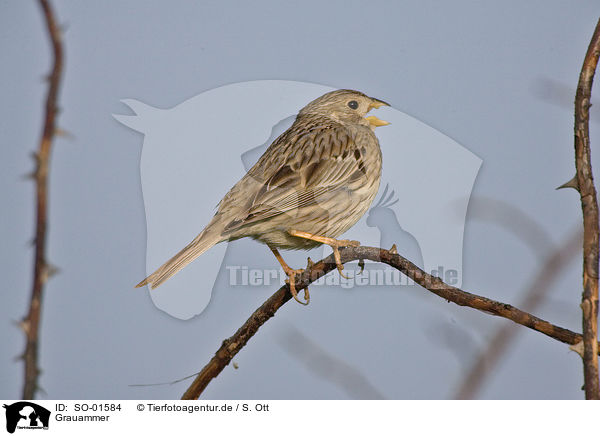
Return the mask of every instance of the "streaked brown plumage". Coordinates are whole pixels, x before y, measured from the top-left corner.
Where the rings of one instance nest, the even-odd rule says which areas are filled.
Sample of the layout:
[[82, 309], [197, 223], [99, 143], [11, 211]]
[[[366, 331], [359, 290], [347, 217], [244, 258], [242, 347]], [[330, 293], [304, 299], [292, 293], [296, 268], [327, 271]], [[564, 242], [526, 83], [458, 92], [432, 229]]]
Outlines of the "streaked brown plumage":
[[294, 284], [294, 274], [302, 270], [294, 270], [286, 265], [276, 249], [309, 249], [324, 243], [332, 246], [340, 272], [343, 267], [339, 262], [338, 246], [357, 245], [356, 241], [337, 241], [333, 239], [342, 234], [356, 223], [368, 209], [379, 188], [382, 160], [379, 143], [374, 133], [375, 127], [387, 124], [373, 116], [365, 117], [368, 111], [388, 104], [353, 90], [338, 90], [326, 94], [312, 101], [301, 110], [292, 126], [275, 140], [251, 169], [223, 198], [213, 219], [194, 240], [137, 286], [149, 285], [154, 289], [218, 242], [250, 237], [268, 245], [281, 263], [289, 277], [292, 294], [298, 301]]

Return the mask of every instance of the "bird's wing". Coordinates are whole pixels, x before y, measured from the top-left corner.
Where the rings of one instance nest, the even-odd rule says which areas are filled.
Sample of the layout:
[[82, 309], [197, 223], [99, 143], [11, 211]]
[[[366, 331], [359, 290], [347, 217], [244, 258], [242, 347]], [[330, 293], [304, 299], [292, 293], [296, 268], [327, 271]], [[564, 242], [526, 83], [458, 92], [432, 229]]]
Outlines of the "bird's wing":
[[348, 189], [348, 185], [366, 174], [364, 159], [366, 150], [356, 144], [354, 135], [343, 125], [330, 122], [294, 130], [294, 126], [274, 142], [257, 163], [245, 177], [259, 181], [255, 194], [249, 198], [243, 214], [230, 222], [224, 231], [232, 231], [244, 226], [297, 209], [317, 204], [339, 191]]

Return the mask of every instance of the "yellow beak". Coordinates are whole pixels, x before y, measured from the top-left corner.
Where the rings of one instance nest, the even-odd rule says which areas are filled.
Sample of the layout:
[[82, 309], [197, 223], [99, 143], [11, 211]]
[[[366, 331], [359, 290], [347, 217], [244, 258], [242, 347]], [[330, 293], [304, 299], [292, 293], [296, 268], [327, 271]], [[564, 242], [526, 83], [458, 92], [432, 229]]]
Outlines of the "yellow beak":
[[388, 125], [390, 124], [389, 122], [376, 118], [378, 117], [373, 116], [369, 116], [365, 118], [369, 123], [372, 127], [376, 127]]
[[371, 98], [371, 102], [369, 106], [369, 110], [375, 108], [375, 109], [379, 108], [383, 106], [389, 106], [389, 104], [381, 100]]
[[[374, 116], [369, 116], [365, 118], [369, 123], [373, 129], [377, 127], [382, 126], [389, 125], [390, 123], [386, 121], [379, 119]], [[371, 102], [369, 106], [369, 111], [372, 109], [377, 109], [383, 106], [389, 106], [389, 104], [379, 99], [371, 98]]]

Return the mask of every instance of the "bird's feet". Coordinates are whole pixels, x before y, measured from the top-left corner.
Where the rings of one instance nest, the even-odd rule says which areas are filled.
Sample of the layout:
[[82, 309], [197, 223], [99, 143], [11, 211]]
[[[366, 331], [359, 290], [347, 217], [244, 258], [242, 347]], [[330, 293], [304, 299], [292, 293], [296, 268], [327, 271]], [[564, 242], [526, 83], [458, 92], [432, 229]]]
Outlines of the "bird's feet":
[[361, 245], [358, 241], [350, 240], [339, 240], [332, 238], [316, 235], [306, 232], [293, 230], [289, 230], [290, 235], [307, 239], [322, 243], [328, 245], [332, 248], [337, 269], [341, 276], [347, 279], [350, 279], [342, 272], [344, 267], [341, 261], [341, 257], [339, 252], [339, 248], [344, 247], [357, 247]]
[[[286, 281], [290, 289], [290, 291], [294, 299], [301, 304], [308, 305], [310, 301], [310, 296], [309, 291], [307, 286], [304, 290], [304, 295], [305, 303], [299, 299], [295, 284], [295, 279], [297, 274], [300, 275], [305, 271], [302, 269], [294, 269], [289, 267], [275, 247], [269, 245], [269, 247], [279, 262], [288, 278]], [[309, 268], [312, 267], [311, 262], [309, 257]]]
[[287, 270], [284, 266], [284, 271], [289, 279], [285, 281], [289, 284], [290, 291], [294, 299], [301, 304], [308, 305], [310, 301], [310, 296], [308, 287], [304, 288], [304, 297], [305, 301], [300, 300], [296, 289], [295, 282], [296, 274], [301, 275], [304, 271], [304, 269], [294, 269], [287, 267]]

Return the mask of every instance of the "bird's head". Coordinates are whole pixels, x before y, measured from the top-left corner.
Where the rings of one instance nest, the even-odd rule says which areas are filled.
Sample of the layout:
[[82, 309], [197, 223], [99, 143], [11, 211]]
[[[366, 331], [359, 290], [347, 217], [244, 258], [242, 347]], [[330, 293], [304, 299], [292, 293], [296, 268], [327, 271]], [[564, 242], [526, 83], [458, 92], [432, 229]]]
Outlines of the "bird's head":
[[316, 114], [328, 116], [342, 122], [346, 122], [362, 124], [368, 126], [372, 129], [389, 124], [387, 121], [383, 121], [372, 115], [367, 117], [366, 115], [371, 109], [378, 108], [382, 106], [389, 106], [389, 104], [381, 100], [370, 97], [358, 91], [344, 89], [330, 92], [325, 94], [314, 100], [307, 105], [300, 111], [300, 115], [307, 114]]

